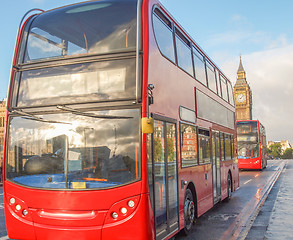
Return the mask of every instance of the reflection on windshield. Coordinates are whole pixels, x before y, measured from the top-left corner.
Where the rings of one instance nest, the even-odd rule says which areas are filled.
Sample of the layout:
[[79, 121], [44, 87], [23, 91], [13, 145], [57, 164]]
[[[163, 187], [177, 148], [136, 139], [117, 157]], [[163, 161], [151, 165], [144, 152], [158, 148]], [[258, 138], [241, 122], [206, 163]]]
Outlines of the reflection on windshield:
[[98, 62], [71, 65], [25, 71], [21, 75], [21, 77], [18, 94], [17, 107], [53, 104], [68, 103], [86, 101], [105, 101], [121, 99], [132, 99], [135, 97], [136, 89], [135, 66], [135, 58], [131, 59], [117, 60], [112, 61]]
[[246, 134], [250, 135], [253, 134], [257, 134], [258, 132], [257, 122], [237, 122], [237, 132], [238, 136], [240, 134]]
[[246, 142], [238, 142], [238, 158], [248, 159], [249, 158], [254, 158], [259, 157], [259, 145], [258, 143]]
[[237, 134], [238, 154], [238, 158], [246, 159], [259, 157], [259, 148], [258, 131], [257, 122], [238, 122], [237, 125]]
[[[37, 116], [49, 121], [44, 122], [25, 117], [15, 117], [11, 121], [8, 158], [7, 163], [7, 178], [13, 181], [30, 187], [45, 188], [63, 189], [67, 188], [72, 189], [106, 188], [128, 183], [140, 178], [140, 158], [138, 149], [139, 145], [139, 110], [134, 109], [130, 110], [117, 110], [93, 112], [89, 114], [120, 116], [127, 116], [130, 118], [118, 118], [112, 119], [96, 118], [68, 113]], [[61, 121], [68, 123], [72, 124], [65, 124]], [[51, 123], [54, 118], [55, 122]]]
[[121, 1], [113, 0], [105, 0], [98, 2], [90, 2], [69, 6], [44, 13], [35, 18], [31, 24], [28, 36], [27, 44], [23, 44], [23, 48], [26, 48], [24, 62], [30, 62], [36, 60], [61, 57], [72, 55], [96, 53], [98, 54], [124, 50], [134, 50], [136, 46], [136, 0], [130, 0]]

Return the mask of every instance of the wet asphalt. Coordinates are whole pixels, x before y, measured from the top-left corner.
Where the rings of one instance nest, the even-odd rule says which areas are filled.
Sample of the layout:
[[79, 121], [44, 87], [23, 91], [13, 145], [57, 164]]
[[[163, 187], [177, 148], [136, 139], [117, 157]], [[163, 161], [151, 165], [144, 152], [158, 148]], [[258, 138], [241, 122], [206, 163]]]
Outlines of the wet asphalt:
[[278, 180], [273, 187], [260, 211], [251, 228], [245, 240], [286, 240], [293, 239], [293, 209], [292, 205], [293, 199], [293, 160], [288, 160]]

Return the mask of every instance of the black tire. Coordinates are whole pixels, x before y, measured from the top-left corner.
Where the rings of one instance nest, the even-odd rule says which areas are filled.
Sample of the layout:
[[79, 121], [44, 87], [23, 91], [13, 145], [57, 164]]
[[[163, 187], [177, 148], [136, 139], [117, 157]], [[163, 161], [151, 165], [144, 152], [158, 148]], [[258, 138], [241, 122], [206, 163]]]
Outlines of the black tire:
[[226, 199], [225, 200], [226, 202], [230, 201], [230, 200], [232, 196], [232, 180], [231, 175], [232, 174], [228, 173], [227, 184], [227, 192], [228, 194]]
[[184, 206], [184, 228], [182, 232], [185, 234], [183, 235], [188, 235], [190, 232], [195, 221], [196, 206], [195, 205], [193, 195], [190, 189], [187, 189], [185, 193]]

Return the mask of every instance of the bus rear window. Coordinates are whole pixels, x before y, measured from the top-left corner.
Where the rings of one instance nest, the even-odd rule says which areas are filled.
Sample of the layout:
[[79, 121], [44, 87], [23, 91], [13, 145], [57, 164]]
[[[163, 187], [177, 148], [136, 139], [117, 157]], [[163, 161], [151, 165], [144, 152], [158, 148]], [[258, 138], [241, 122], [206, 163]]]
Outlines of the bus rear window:
[[24, 59], [19, 62], [29, 62], [37, 60], [83, 54], [98, 54], [107, 53], [115, 51], [128, 50], [134, 50], [136, 46], [136, 37], [137, 19], [136, 0], [119, 1], [115, 0], [91, 2], [78, 5], [73, 5], [55, 10], [46, 12], [35, 18], [31, 23], [28, 35], [27, 43], [23, 43], [22, 49], [26, 48], [24, 55]]

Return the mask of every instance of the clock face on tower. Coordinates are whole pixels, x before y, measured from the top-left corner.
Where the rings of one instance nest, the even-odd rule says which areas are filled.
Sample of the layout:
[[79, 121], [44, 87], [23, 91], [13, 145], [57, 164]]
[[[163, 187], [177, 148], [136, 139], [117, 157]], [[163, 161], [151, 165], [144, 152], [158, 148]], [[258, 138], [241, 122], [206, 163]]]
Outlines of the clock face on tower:
[[239, 93], [236, 97], [236, 101], [239, 103], [244, 103], [246, 99], [245, 95], [243, 93]]

